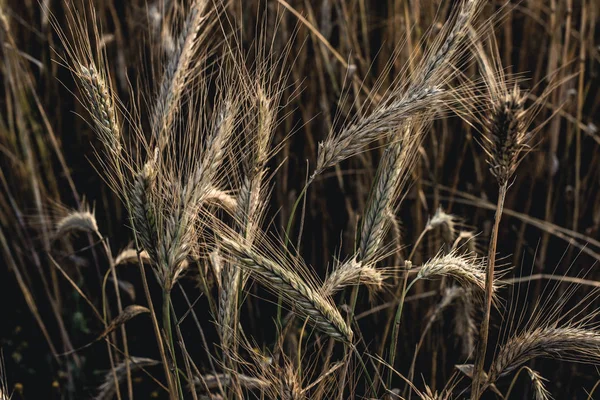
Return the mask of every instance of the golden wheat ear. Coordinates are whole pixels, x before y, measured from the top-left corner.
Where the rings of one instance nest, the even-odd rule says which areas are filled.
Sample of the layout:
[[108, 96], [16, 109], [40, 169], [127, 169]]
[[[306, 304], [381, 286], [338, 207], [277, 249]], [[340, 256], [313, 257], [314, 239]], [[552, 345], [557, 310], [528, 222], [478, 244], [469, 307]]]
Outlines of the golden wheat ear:
[[[471, 289], [480, 295], [485, 294], [486, 284], [486, 259], [471, 255], [460, 255], [454, 252], [449, 254], [437, 256], [428, 261], [420, 267], [417, 277], [419, 279], [432, 279], [442, 277], [451, 277], [466, 289]], [[497, 292], [502, 286], [498, 279], [495, 279], [493, 289], [493, 294], [494, 302], [499, 301]], [[501, 272], [495, 271], [497, 278], [501, 275]]]

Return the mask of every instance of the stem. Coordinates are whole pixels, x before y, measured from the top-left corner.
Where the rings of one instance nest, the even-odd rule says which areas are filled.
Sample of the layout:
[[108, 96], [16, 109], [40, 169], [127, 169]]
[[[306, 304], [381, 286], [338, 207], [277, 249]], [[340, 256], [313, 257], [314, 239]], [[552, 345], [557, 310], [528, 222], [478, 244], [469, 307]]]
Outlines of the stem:
[[401, 319], [403, 308], [404, 301], [407, 293], [413, 285], [413, 284], [419, 280], [416, 277], [407, 287], [408, 273], [410, 269], [410, 262], [407, 261], [406, 266], [406, 273], [404, 282], [404, 286], [399, 304], [395, 316], [392, 334], [392, 341], [390, 347], [390, 359], [389, 364], [391, 369], [388, 376], [387, 385], [388, 388], [391, 387], [391, 383], [393, 372], [395, 360], [397, 344], [399, 333]]
[[507, 188], [507, 182], [500, 185], [494, 224], [491, 236], [488, 254], [488, 266], [486, 275], [485, 292], [484, 316], [480, 327], [479, 338], [476, 354], [472, 387], [471, 400], [478, 400], [481, 395], [483, 383], [483, 371], [489, 332], [489, 324], [492, 302], [494, 275], [497, 241], [498, 231], [503, 209]]
[[163, 327], [166, 333], [167, 337], [167, 344], [169, 348], [169, 352], [171, 357], [175, 380], [176, 390], [178, 394], [180, 399], [183, 400], [183, 395], [180, 381], [175, 352], [175, 348], [173, 338], [170, 314], [170, 307], [171, 299], [170, 290], [165, 288], [163, 291], [163, 303], [162, 307]]
[[[116, 294], [117, 308], [120, 315], [123, 311], [122, 304], [114, 260], [113, 255], [107, 240], [102, 240], [104, 239], [100, 232], [96, 230], [95, 234], [101, 239], [106, 255], [109, 260], [110, 273], [113, 281], [113, 286]], [[123, 342], [124, 360], [126, 368], [127, 386], [129, 400], [133, 400], [133, 389], [130, 362], [130, 357], [126, 329], [124, 324], [120, 327]], [[103, 305], [105, 321], [106, 321], [106, 311], [105, 288], [103, 284], [103, 290], [102, 294], [103, 298]], [[111, 350], [109, 347], [109, 353]]]
[[419, 236], [415, 242], [411, 251], [407, 259], [412, 261], [415, 253], [420, 244], [420, 243], [426, 234], [430, 229], [428, 227], [424, 227], [426, 228], [422, 230]]
[[[294, 218], [297, 208], [308, 189], [314, 178], [311, 176], [296, 200], [293, 205], [290, 215], [288, 219], [284, 241], [284, 249], [287, 249], [289, 241], [292, 226]], [[283, 303], [283, 299], [282, 295], [278, 295], [277, 311], [277, 315], [276, 319], [278, 328], [281, 325], [282, 309]]]
[[[346, 322], [350, 325], [354, 318], [355, 309], [357, 301], [359, 289], [359, 285], [357, 281], [357, 283], [352, 289], [350, 299], [351, 309], [346, 318]], [[344, 373], [341, 378], [338, 385], [339, 389], [339, 399], [342, 400], [346, 383], [347, 374], [349, 366], [349, 362], [346, 362], [345, 367]], [[344, 359], [348, 356], [347, 348], [345, 345], [344, 350]], [[365, 374], [368, 375], [366, 368], [365, 369]]]

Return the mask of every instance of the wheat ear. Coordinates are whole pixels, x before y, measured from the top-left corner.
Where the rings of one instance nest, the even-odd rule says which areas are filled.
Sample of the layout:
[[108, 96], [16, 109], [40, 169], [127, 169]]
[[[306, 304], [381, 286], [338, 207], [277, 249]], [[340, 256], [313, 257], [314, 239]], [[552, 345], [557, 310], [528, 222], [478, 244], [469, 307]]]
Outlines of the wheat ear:
[[98, 72], [94, 65], [91, 64], [87, 67], [79, 64], [78, 76], [82, 85], [84, 93], [88, 103], [88, 109], [92, 116], [99, 136], [105, 146], [110, 150], [110, 154], [117, 157], [120, 155], [121, 149], [120, 138], [121, 140], [121, 131], [117, 120], [113, 97], [110, 93], [110, 89], [105, 79]]
[[538, 357], [554, 358], [569, 361], [600, 365], [600, 333], [594, 330], [576, 327], [543, 327], [526, 331], [513, 337], [501, 347], [492, 364], [489, 376], [488, 383], [494, 383], [499, 378], [508, 374], [524, 364]]
[[370, 289], [379, 290], [383, 285], [384, 278], [382, 272], [377, 270], [374, 265], [367, 265], [358, 261], [355, 257], [341, 264], [330, 273], [325, 280], [322, 286], [322, 293], [326, 296], [330, 296], [341, 290], [345, 287], [352, 285], [365, 285]]
[[191, 7], [180, 34], [175, 51], [171, 54], [169, 62], [166, 67], [162, 78], [156, 103], [151, 117], [153, 134], [158, 142], [161, 150], [167, 145], [167, 133], [171, 130], [183, 91], [187, 82], [199, 33], [203, 23], [206, 19], [205, 11], [208, 2], [204, 0], [195, 0]]
[[291, 270], [283, 267], [278, 263], [241, 244], [235, 240], [224, 238], [223, 245], [243, 267], [247, 268], [252, 274], [276, 293], [281, 294], [303, 315], [309, 318], [319, 330], [336, 339], [348, 342], [352, 342], [352, 331], [330, 300], [320, 294], [298, 274]]

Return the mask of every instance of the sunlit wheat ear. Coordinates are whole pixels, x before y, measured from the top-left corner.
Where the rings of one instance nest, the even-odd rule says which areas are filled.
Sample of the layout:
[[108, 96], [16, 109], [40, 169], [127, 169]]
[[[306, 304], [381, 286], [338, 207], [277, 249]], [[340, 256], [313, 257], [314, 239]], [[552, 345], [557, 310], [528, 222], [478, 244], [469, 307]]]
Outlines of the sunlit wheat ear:
[[501, 347], [493, 361], [489, 375], [489, 382], [493, 383], [499, 378], [512, 372], [529, 361], [539, 357], [554, 358], [568, 361], [600, 365], [600, 333], [596, 330], [577, 327], [542, 327], [528, 330], [513, 337]]
[[162, 77], [158, 94], [151, 118], [153, 134], [161, 149], [165, 147], [179, 107], [182, 94], [193, 70], [192, 66], [196, 47], [200, 37], [201, 28], [206, 27], [208, 18], [207, 12], [208, 0], [194, 0], [179, 36], [175, 49], [171, 55]]
[[251, 390], [256, 389], [267, 389], [272, 383], [262, 379], [238, 373], [222, 373], [220, 374], [208, 374], [194, 377], [194, 385], [198, 391], [209, 389], [210, 390], [219, 388], [219, 384], [225, 387], [229, 387], [234, 379], [245, 389]]
[[333, 338], [351, 343], [353, 335], [352, 331], [330, 299], [322, 295], [318, 290], [315, 285], [310, 283], [282, 260], [275, 260], [262, 254], [253, 248], [246, 247], [243, 243], [243, 239], [237, 240], [225, 236], [221, 238], [223, 248], [230, 252], [239, 265], [246, 269], [257, 279], [275, 293], [283, 296], [295, 310], [311, 320], [315, 327]]
[[[138, 250], [129, 248], [122, 251], [115, 257], [115, 266], [117, 266], [125, 264], [129, 264], [138, 263]], [[148, 253], [144, 250], [139, 253], [139, 257], [143, 263], [148, 263], [152, 262]]]
[[417, 395], [420, 400], [448, 400], [452, 398], [452, 393], [447, 391], [446, 388], [439, 393], [436, 390], [435, 392], [431, 389], [429, 385], [425, 384], [424, 392], [414, 389]]
[[79, 65], [78, 74], [87, 103], [87, 107], [93, 118], [95, 127], [102, 142], [113, 155], [119, 157], [121, 150], [121, 131], [117, 120], [115, 107], [113, 98], [110, 92], [110, 88], [104, 77], [99, 73], [94, 65], [90, 63], [87, 67], [83, 65]]
[[414, 93], [383, 104], [378, 107], [369, 115], [344, 128], [339, 135], [331, 135], [323, 142], [319, 144], [319, 148], [316, 169], [313, 175], [317, 175], [326, 169], [344, 160], [361, 152], [367, 145], [380, 138], [388, 137], [400, 126], [409, 119], [429, 110], [440, 103], [444, 91], [437, 87], [425, 87]]
[[234, 214], [238, 207], [237, 199], [232, 195], [222, 190], [215, 188], [208, 188], [206, 195], [206, 203], [213, 203], [221, 207], [226, 210], [231, 214]]
[[[98, 388], [98, 394], [93, 398], [96, 400], [108, 400], [114, 398], [116, 391], [114, 376], [112, 371], [108, 371], [103, 382]], [[129, 367], [133, 371], [153, 366], [158, 365], [159, 361], [148, 358], [138, 357], [131, 357], [129, 361]], [[124, 382], [127, 377], [126, 371], [127, 371], [126, 363], [124, 361], [115, 367], [115, 373], [118, 383]]]
[[281, 375], [280, 381], [281, 381], [280, 387], [281, 399], [284, 400], [301, 400], [305, 398], [302, 392], [302, 385], [299, 381], [298, 374], [291, 363], [286, 363], [286, 365], [282, 368], [280, 373]]
[[[466, 289], [472, 288], [475, 292], [481, 294], [485, 292], [486, 270], [486, 263], [484, 258], [479, 258], [475, 256], [462, 256], [453, 252], [447, 255], [437, 256], [425, 263], [420, 269], [417, 276], [418, 279], [432, 279], [442, 277], [451, 277]], [[494, 301], [498, 301], [496, 294], [500, 286], [498, 279], [495, 279], [493, 289], [494, 297]]]
[[470, 25], [482, 7], [483, 2], [479, 0], [468, 0], [461, 3], [456, 17], [444, 27], [441, 34], [446, 36], [443, 41], [436, 41], [432, 51], [426, 54], [414, 72], [407, 80], [410, 84], [393, 88], [375, 108], [372, 112], [362, 117], [345, 126], [338, 135], [330, 134], [325, 141], [320, 144], [316, 167], [313, 177], [330, 167], [360, 152], [369, 144], [376, 140], [390, 135], [409, 118], [420, 116], [423, 112], [439, 106], [447, 99], [444, 87], [456, 71], [454, 63], [460, 59], [470, 56], [470, 52], [465, 51], [464, 41]]
[[326, 278], [321, 289], [324, 296], [330, 296], [348, 286], [355, 285], [365, 285], [371, 290], [379, 290], [383, 286], [384, 276], [382, 272], [376, 269], [374, 265], [363, 264], [355, 259], [357, 258], [353, 258], [345, 262], [334, 268], [332, 272]]
[[94, 216], [93, 212], [83, 210], [85, 211], [72, 211], [62, 218], [56, 223], [56, 229], [55, 236], [58, 237], [68, 233], [77, 231], [94, 233], [98, 232], [98, 228], [95, 216]]

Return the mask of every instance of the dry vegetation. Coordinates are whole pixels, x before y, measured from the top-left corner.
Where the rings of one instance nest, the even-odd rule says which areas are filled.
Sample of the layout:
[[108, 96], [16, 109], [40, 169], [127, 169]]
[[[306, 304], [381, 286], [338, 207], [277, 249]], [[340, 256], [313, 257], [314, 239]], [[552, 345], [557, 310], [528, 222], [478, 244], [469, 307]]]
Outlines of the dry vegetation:
[[130, 399], [145, 398], [192, 399], [507, 399], [594, 398], [599, 385], [600, 345], [598, 276], [600, 215], [599, 50], [597, 39], [600, 4], [595, 0], [453, 1], [381, 0], [114, 0], [24, 1], [0, 0], [1, 83], [0, 148], [0, 253], [2, 257], [0, 398]]

